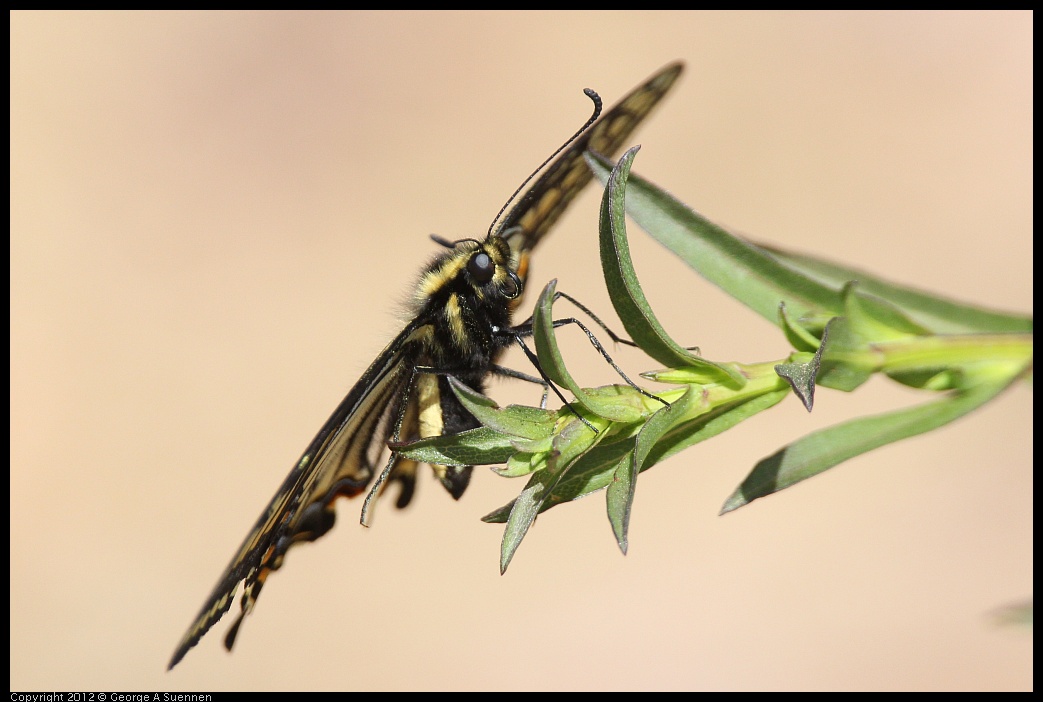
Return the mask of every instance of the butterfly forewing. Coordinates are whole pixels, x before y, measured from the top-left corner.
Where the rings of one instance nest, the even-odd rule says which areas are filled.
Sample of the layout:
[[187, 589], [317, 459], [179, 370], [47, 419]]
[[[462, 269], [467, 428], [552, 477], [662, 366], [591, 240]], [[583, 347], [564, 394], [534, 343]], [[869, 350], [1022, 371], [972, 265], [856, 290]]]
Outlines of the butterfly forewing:
[[673, 85], [683, 70], [683, 63], [674, 63], [665, 67], [643, 84], [634, 89], [569, 146], [559, 157], [552, 162], [497, 226], [495, 232], [508, 240], [514, 253], [518, 274], [524, 283], [528, 274], [530, 252], [553, 225], [575, 197], [591, 180], [592, 174], [584, 159], [584, 154], [588, 149], [610, 158], [618, 152], [635, 129]]
[[[287, 550], [296, 543], [317, 539], [334, 525], [334, 500], [339, 496], [353, 497], [367, 490], [382, 466], [388, 439], [411, 440], [441, 426], [447, 434], [478, 425], [449, 391], [445, 375], [452, 374], [478, 391], [507, 342], [502, 333], [523, 289], [532, 250], [591, 177], [582, 155], [589, 149], [610, 157], [616, 153], [633, 130], [674, 83], [683, 68], [679, 63], [667, 66], [628, 95], [563, 150], [500, 221], [485, 242], [461, 239], [428, 268], [420, 283], [418, 314], [374, 361], [316, 435], [243, 542], [191, 626], [181, 640], [168, 667], [172, 668], [229, 609], [238, 584], [243, 581], [242, 610], [225, 639], [230, 649], [244, 616], [251, 610], [268, 575], [281, 566]], [[402, 460], [389, 465], [388, 481], [402, 484], [397, 506], [405, 506], [413, 492], [417, 464]], [[438, 466], [435, 473], [455, 498], [466, 488], [471, 467]], [[433, 363], [442, 373], [429, 372]]]

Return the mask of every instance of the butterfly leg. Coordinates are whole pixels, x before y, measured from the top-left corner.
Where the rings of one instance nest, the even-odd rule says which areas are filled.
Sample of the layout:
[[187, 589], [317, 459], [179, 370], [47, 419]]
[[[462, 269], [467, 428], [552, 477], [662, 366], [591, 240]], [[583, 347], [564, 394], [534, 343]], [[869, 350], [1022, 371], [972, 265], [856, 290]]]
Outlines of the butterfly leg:
[[[386, 465], [371, 486], [364, 500], [360, 517], [360, 523], [364, 526], [369, 526], [369, 514], [373, 500], [388, 479], [398, 460], [398, 454], [391, 452]], [[401, 431], [410, 403], [403, 401], [395, 419], [394, 429], [391, 435], [391, 441], [395, 442], [399, 441]], [[418, 368], [414, 368], [406, 385], [404, 396], [408, 398], [413, 391], [418, 373]]]
[[541, 409], [545, 409], [549, 391], [550, 383], [541, 378], [534, 376], [509, 368], [497, 365], [493, 365], [490, 372], [503, 377], [507, 377], [532, 383], [543, 386], [543, 391], [540, 406]]
[[[560, 390], [550, 379], [546, 374], [539, 362], [537, 355], [524, 343], [523, 336], [532, 334], [531, 327], [527, 334], [523, 333], [517, 333], [517, 328], [513, 331], [515, 340], [540, 374], [547, 386], [551, 388], [565, 406], [569, 408], [576, 417], [597, 435], [598, 431], [590, 422], [577, 412], [564, 396]], [[544, 395], [544, 402], [547, 396]]]
[[[593, 346], [626, 383], [642, 394], [661, 403], [666, 407], [669, 403], [635, 384], [616, 363], [604, 348], [602, 344], [586, 325], [576, 318], [570, 317], [552, 321], [552, 326], [556, 329], [569, 324], [575, 324], [584, 332]], [[563, 293], [557, 292], [554, 298], [563, 297], [570, 301], [590, 316], [616, 342], [636, 346], [634, 342], [618, 336], [587, 308], [570, 296]], [[533, 333], [531, 319], [513, 329], [517, 340], [532, 362], [539, 368], [535, 355], [524, 344], [521, 340], [521, 336], [531, 336]]]
[[[557, 290], [554, 295], [553, 301], [563, 298], [570, 302], [594, 321], [594, 323], [607, 333], [613, 342], [637, 348], [638, 344], [631, 340], [621, 336], [616, 333], [608, 326], [590, 309], [575, 298], [568, 294]], [[685, 348], [698, 354], [700, 348], [696, 346], [690, 346]], [[532, 321], [531, 317], [522, 325], [531, 325]]]

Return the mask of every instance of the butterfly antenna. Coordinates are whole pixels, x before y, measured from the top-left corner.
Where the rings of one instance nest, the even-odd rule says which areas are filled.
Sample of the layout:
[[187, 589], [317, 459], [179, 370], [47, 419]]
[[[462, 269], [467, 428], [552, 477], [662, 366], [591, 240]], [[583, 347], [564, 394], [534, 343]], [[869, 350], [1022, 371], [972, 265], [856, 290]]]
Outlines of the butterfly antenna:
[[589, 88], [585, 88], [583, 92], [594, 104], [594, 109], [592, 115], [578, 131], [568, 139], [536, 169], [528, 176], [506, 201], [492, 221], [487, 234], [491, 237], [495, 227], [503, 214], [518, 195], [533, 179], [540, 172], [563, 151], [591, 127], [601, 114], [603, 106], [602, 100], [596, 92]]

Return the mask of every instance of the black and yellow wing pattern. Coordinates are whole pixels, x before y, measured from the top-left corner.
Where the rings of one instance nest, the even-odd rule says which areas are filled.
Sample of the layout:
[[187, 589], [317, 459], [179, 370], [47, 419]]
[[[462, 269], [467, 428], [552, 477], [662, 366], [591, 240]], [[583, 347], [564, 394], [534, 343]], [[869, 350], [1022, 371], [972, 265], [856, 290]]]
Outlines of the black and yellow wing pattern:
[[545, 170], [496, 227], [495, 232], [508, 239], [517, 264], [516, 271], [524, 282], [528, 274], [530, 253], [558, 219], [574, 198], [591, 180], [592, 174], [582, 155], [589, 150], [608, 157], [614, 156], [637, 127], [675, 83], [683, 70], [683, 63], [677, 62], [666, 66], [627, 95], [578, 138], [556, 159]]
[[[633, 91], [575, 139], [544, 170], [483, 241], [471, 239], [445, 243], [447, 250], [426, 268], [418, 286], [413, 320], [381, 352], [315, 436], [244, 540], [174, 652], [168, 668], [173, 668], [229, 609], [240, 581], [244, 583], [240, 613], [224, 641], [230, 650], [243, 619], [251, 611], [268, 576], [280, 567], [288, 550], [297, 542], [317, 540], [335, 524], [335, 498], [357, 496], [368, 491], [384, 462], [389, 439], [404, 440], [458, 432], [478, 425], [448, 390], [445, 377], [448, 373], [479, 391], [497, 358], [510, 341], [510, 314], [519, 301], [528, 272], [531, 252], [579, 191], [592, 179], [582, 154], [589, 149], [611, 157], [679, 77], [683, 64], [676, 63], [666, 66]], [[388, 482], [401, 485], [397, 506], [406, 506], [413, 492], [417, 464], [392, 457], [387, 465]], [[432, 466], [444, 486], [455, 498], [461, 495], [470, 477], [470, 466]]]

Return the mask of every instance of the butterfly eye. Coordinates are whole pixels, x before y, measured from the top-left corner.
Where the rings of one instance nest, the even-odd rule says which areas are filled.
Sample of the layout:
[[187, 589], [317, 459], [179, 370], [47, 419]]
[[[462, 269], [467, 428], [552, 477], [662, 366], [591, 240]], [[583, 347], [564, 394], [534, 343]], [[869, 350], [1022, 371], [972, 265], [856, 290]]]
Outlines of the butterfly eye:
[[480, 283], [484, 283], [488, 282], [492, 279], [495, 272], [495, 265], [489, 255], [483, 252], [479, 252], [469, 260], [467, 267], [468, 273], [475, 282]]

